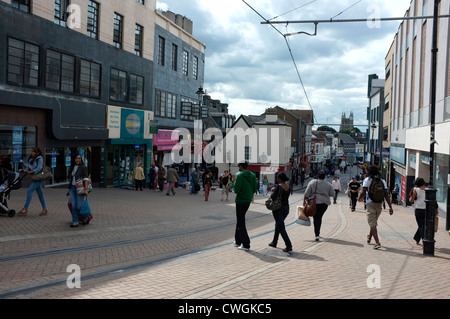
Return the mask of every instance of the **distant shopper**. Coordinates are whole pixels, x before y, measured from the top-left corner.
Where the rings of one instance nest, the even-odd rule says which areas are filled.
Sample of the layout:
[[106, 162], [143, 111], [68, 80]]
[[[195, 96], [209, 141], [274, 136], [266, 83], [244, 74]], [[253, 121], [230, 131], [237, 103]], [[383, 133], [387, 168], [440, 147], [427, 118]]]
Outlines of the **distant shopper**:
[[212, 177], [212, 172], [208, 170], [204, 173], [203, 184], [205, 195], [205, 201], [208, 201], [210, 190], [212, 185], [213, 175]]
[[348, 185], [348, 189], [350, 194], [351, 204], [351, 210], [352, 212], [355, 211], [357, 199], [358, 199], [358, 196], [361, 189], [361, 184], [356, 180], [356, 176], [354, 176], [353, 175], [352, 180]]
[[156, 174], [157, 172], [155, 168], [155, 164], [152, 164], [148, 174], [149, 180], [150, 180], [149, 184], [149, 188], [150, 190], [154, 190], [155, 188], [155, 184]]
[[[36, 191], [41, 204], [43, 209], [39, 216], [46, 216], [48, 213], [42, 186], [43, 181], [33, 181], [29, 187], [27, 193], [27, 197], [26, 202], [24, 208], [17, 214], [21, 216], [26, 216], [28, 212], [28, 208], [31, 202], [32, 198], [33, 192]], [[42, 153], [39, 147], [34, 147], [32, 150], [31, 155], [28, 160], [28, 170], [19, 170], [25, 172], [28, 174], [37, 174], [42, 170], [44, 166], [44, 162]]]
[[304, 194], [304, 200], [307, 200], [312, 197], [316, 196], [316, 211], [315, 215], [313, 219], [315, 238], [316, 241], [319, 241], [322, 222], [323, 217], [328, 207], [331, 203], [330, 197], [333, 197], [335, 194], [334, 190], [330, 183], [325, 180], [326, 174], [322, 171], [318, 171], [318, 179], [311, 180], [308, 184], [306, 190]]
[[336, 204], [337, 202], [338, 193], [341, 191], [341, 184], [338, 177], [336, 176], [335, 176], [332, 182], [332, 186], [335, 192], [335, 194], [333, 198], [333, 204]]
[[289, 213], [289, 197], [291, 193], [290, 186], [285, 182], [289, 180], [286, 175], [287, 174], [283, 173], [278, 174], [277, 179], [278, 184], [274, 192], [272, 193], [271, 198], [275, 199], [281, 194], [282, 207], [278, 210], [272, 211], [275, 222], [275, 231], [273, 241], [268, 245], [272, 247], [276, 247], [278, 240], [280, 234], [284, 240], [286, 247], [282, 250], [288, 253], [292, 251], [292, 244], [285, 228], [285, 220]]
[[390, 200], [387, 186], [385, 181], [381, 179], [379, 170], [377, 166], [373, 165], [369, 167], [368, 172], [369, 176], [364, 179], [362, 192], [359, 197], [359, 201], [363, 201], [365, 197], [367, 210], [367, 218], [370, 228], [370, 232], [367, 236], [367, 243], [370, 243], [373, 236], [375, 243], [374, 249], [379, 249], [381, 246], [378, 235], [377, 228], [377, 222], [382, 210], [382, 205], [383, 199], [389, 204], [389, 214], [392, 215], [393, 213], [392, 205]]
[[135, 181], [135, 189], [138, 190], [138, 187], [142, 192], [143, 190], [143, 182], [145, 178], [144, 171], [141, 163], [139, 163], [137, 167], [135, 169], [135, 173], [134, 177]]
[[262, 182], [263, 188], [263, 194], [265, 197], [268, 193], [268, 189], [269, 181], [267, 177], [267, 175], [264, 175]]
[[164, 184], [165, 180], [166, 172], [163, 166], [161, 165], [159, 165], [157, 174], [158, 178], [158, 186], [161, 193], [164, 189]]
[[199, 185], [198, 183], [199, 177], [196, 169], [194, 168], [190, 176], [191, 177], [190, 184], [190, 189], [191, 187], [190, 193], [192, 194], [196, 194], [198, 193]]
[[225, 169], [223, 176], [222, 176], [220, 181], [222, 189], [221, 200], [222, 202], [224, 199], [224, 193], [226, 196], [226, 201], [228, 201], [229, 193], [230, 176], [227, 169], [226, 171]]
[[168, 187], [166, 195], [169, 196], [170, 196], [170, 192], [172, 192], [174, 196], [175, 194], [174, 186], [176, 182], [177, 183], [180, 178], [176, 170], [174, 165], [173, 165], [168, 169], [167, 173], [167, 177]]
[[248, 162], [244, 162], [239, 164], [239, 174], [236, 174], [236, 180], [234, 188], [236, 195], [235, 201], [236, 203], [236, 213], [237, 221], [235, 235], [235, 244], [239, 249], [244, 250], [250, 250], [250, 239], [248, 235], [246, 227], [245, 216], [249, 208], [252, 201], [256, 186], [256, 177], [254, 173], [248, 170]]
[[409, 200], [412, 203], [414, 203], [414, 211], [417, 224], [418, 228], [413, 238], [418, 246], [420, 244], [420, 240], [424, 238], [425, 218], [426, 209], [425, 196], [425, 189], [426, 187], [424, 178], [416, 178], [414, 182], [414, 187], [411, 193]]

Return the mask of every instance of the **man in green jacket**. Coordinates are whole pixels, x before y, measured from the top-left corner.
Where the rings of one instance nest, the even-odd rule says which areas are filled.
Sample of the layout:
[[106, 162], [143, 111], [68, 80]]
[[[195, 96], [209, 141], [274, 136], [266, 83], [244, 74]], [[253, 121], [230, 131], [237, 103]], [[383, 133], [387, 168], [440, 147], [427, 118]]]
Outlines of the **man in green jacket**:
[[247, 232], [245, 222], [245, 216], [248, 210], [253, 199], [253, 195], [256, 190], [256, 177], [254, 173], [248, 170], [247, 171], [248, 165], [247, 161], [239, 164], [239, 173], [237, 174], [236, 181], [234, 189], [236, 194], [237, 194], [235, 199], [236, 205], [236, 213], [237, 221], [235, 235], [235, 245], [240, 249], [245, 250], [249, 250], [250, 246], [250, 239]]

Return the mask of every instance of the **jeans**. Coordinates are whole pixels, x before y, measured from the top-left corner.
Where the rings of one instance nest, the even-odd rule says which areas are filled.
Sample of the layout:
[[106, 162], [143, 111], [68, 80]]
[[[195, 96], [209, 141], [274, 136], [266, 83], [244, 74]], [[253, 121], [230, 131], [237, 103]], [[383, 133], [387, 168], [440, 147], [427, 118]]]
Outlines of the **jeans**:
[[278, 241], [279, 235], [281, 235], [285, 243], [287, 249], [292, 249], [292, 244], [288, 235], [285, 228], [285, 224], [284, 222], [289, 213], [289, 205], [283, 205], [280, 209], [272, 212], [275, 220], [275, 229], [274, 238], [272, 242], [276, 247]]
[[351, 197], [350, 195], [351, 201], [351, 207], [353, 211], [356, 207], [356, 205], [358, 197], [358, 193], [351, 193]]
[[320, 203], [322, 204], [316, 204], [316, 213], [314, 217], [313, 218], [314, 230], [316, 238], [317, 237], [320, 235], [320, 230], [321, 228], [323, 215], [324, 215], [328, 207], [328, 205], [326, 204]]
[[238, 246], [242, 244], [245, 248], [250, 248], [250, 239], [247, 232], [246, 227], [245, 220], [245, 216], [250, 206], [250, 203], [236, 203], [236, 215], [237, 221], [235, 235], [235, 242]]
[[426, 210], [424, 209], [415, 209], [415, 215], [418, 226], [418, 228], [414, 236], [414, 240], [417, 242], [421, 242], [419, 241], [424, 238], [425, 217]]
[[335, 190], [335, 194], [333, 199], [333, 203], [336, 203], [339, 191], [340, 190], [335, 189], [334, 192]]
[[78, 215], [80, 212], [84, 198], [85, 195], [81, 195], [77, 194], [76, 187], [72, 185], [69, 190], [69, 194], [70, 200], [72, 207], [72, 222], [75, 226], [79, 224], [79, 219]]
[[40, 181], [36, 182], [32, 182], [32, 183], [28, 189], [27, 193], [27, 197], [26, 202], [24, 207], [27, 208], [28, 208], [31, 202], [32, 198], [33, 192], [36, 191], [38, 195], [38, 197], [41, 203], [43, 209], [46, 209], [46, 205], [44, 196], [42, 188], [42, 182]]

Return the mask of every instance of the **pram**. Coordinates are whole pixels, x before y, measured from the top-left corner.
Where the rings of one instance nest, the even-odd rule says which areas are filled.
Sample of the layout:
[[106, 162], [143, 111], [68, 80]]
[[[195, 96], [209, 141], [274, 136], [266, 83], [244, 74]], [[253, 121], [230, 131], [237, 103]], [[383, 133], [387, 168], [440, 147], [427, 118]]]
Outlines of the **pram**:
[[15, 217], [16, 211], [8, 208], [7, 200], [10, 198], [10, 193], [14, 190], [19, 190], [22, 186], [22, 181], [26, 174], [27, 173], [19, 173], [7, 171], [7, 179], [8, 183], [5, 189], [0, 188], [0, 214], [7, 215], [10, 217]]
[[394, 204], [398, 205], [399, 204], [398, 197], [398, 192], [392, 192], [391, 195], [391, 203]]

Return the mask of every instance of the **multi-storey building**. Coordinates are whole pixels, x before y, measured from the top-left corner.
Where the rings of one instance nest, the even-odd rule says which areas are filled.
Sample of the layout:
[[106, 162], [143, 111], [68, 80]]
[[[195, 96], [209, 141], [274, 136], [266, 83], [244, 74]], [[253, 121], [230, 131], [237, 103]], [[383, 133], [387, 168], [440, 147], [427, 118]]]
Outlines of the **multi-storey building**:
[[[430, 182], [430, 149], [431, 107], [432, 53], [433, 19], [410, 19], [402, 21], [392, 43], [392, 54], [388, 54], [391, 64], [389, 70], [392, 81], [389, 103], [391, 131], [390, 136], [390, 157], [393, 164], [394, 181], [401, 185], [401, 198], [404, 203], [415, 177], [421, 177]], [[448, 35], [450, 27], [450, 20], [446, 18], [438, 18], [437, 48], [438, 46], [437, 58], [435, 121], [435, 134], [434, 173], [431, 181], [437, 190], [437, 199], [439, 206], [445, 210], [447, 200], [450, 153], [450, 139], [448, 133], [450, 129], [450, 39]], [[434, 0], [413, 0], [409, 9], [404, 17], [433, 16]], [[439, 5], [439, 15], [448, 15], [450, 11], [450, 0], [440, 0]]]
[[[53, 167], [54, 178], [51, 184], [65, 183], [72, 156], [78, 152], [84, 155], [93, 181], [103, 186], [119, 186], [132, 184], [134, 167], [143, 162], [146, 172], [153, 161], [163, 159], [158, 153], [159, 142], [153, 143], [153, 133], [160, 131], [163, 136], [179, 126], [192, 130], [200, 101], [197, 92], [204, 82], [205, 46], [192, 36], [192, 21], [172, 13], [156, 12], [156, 0], [38, 0], [0, 0], [0, 41], [5, 49], [0, 51], [0, 128], [2, 132], [0, 139], [0, 157], [10, 158], [16, 168], [31, 152], [31, 147], [38, 145], [46, 155], [46, 165]], [[186, 111], [186, 105], [191, 106], [190, 113]]]

